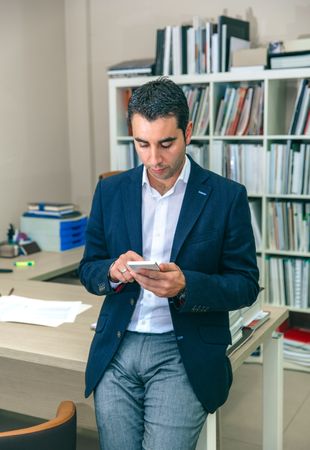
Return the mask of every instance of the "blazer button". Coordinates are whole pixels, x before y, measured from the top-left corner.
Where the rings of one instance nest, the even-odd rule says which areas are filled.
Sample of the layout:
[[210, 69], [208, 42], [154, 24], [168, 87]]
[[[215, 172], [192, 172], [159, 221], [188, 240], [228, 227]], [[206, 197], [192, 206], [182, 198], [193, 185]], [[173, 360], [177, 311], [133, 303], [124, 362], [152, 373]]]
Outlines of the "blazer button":
[[105, 290], [105, 283], [100, 283], [98, 286], [99, 291], [101, 292]]
[[130, 299], [130, 303], [132, 307], [133, 306], [135, 305], [135, 301], [132, 297], [132, 299]]
[[120, 338], [121, 338], [122, 334], [121, 331], [117, 331], [117, 337]]

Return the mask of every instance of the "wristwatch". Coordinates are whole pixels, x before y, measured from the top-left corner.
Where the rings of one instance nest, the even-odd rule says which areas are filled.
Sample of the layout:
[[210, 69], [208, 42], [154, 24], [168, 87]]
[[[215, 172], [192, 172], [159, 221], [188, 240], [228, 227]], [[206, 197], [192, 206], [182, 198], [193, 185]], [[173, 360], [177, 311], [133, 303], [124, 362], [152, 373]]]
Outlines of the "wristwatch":
[[184, 305], [186, 298], [186, 286], [180, 290], [178, 294], [174, 297], [174, 299], [178, 306], [180, 307]]

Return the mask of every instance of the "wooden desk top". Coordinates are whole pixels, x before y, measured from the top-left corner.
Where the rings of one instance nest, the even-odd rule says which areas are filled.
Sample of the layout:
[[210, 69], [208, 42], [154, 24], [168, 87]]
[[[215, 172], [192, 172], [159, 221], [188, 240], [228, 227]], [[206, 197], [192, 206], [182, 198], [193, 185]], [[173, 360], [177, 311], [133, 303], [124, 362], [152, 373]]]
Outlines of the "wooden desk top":
[[[90, 324], [96, 321], [99, 313], [103, 298], [87, 293], [84, 287], [80, 286], [32, 281], [12, 281], [7, 278], [1, 282], [1, 293], [7, 294], [12, 287], [14, 287], [14, 294], [33, 298], [61, 300], [79, 300], [92, 305], [90, 309], [79, 315], [74, 323], [67, 323], [55, 328], [15, 323], [0, 323], [1, 340], [0, 345], [0, 356], [61, 368], [75, 370], [84, 372], [90, 345], [94, 333], [90, 328]], [[255, 332], [248, 341], [239, 348], [231, 357], [232, 366], [234, 372], [254, 350], [266, 339], [271, 336], [272, 332], [288, 317], [288, 309], [281, 307], [273, 307], [268, 305], [263, 308], [271, 312], [270, 319]]]
[[33, 281], [12, 281], [7, 278], [0, 283], [0, 292], [5, 295], [14, 287], [14, 294], [38, 299], [79, 301], [93, 305], [90, 309], [78, 315], [74, 323], [66, 323], [56, 328], [17, 323], [0, 323], [0, 356], [29, 362], [42, 364], [59, 368], [75, 370], [84, 372], [90, 345], [94, 331], [90, 329], [90, 325], [97, 320], [103, 297], [95, 296], [87, 292], [84, 287], [71, 285]]
[[[79, 247], [75, 249], [62, 252], [48, 252], [44, 251], [36, 253], [32, 255], [25, 256], [21, 256], [14, 258], [0, 258], [0, 268], [6, 268], [13, 269], [13, 273], [3, 274], [0, 273], [0, 287], [1, 285], [1, 280], [5, 278], [9, 278], [12, 280], [46, 280], [71, 271], [76, 269], [83, 255], [84, 247]], [[29, 260], [35, 260], [35, 265], [30, 267], [15, 267], [13, 262], [20, 261], [26, 261]]]
[[[70, 271], [77, 267], [83, 253], [83, 246], [76, 249], [60, 253], [52, 252], [40, 252], [32, 255], [9, 259], [0, 258], [0, 268], [13, 268], [14, 272], [10, 274], [0, 274], [0, 293], [5, 296], [14, 286], [14, 294], [32, 298], [56, 300], [79, 300], [92, 306], [89, 310], [79, 315], [74, 323], [67, 323], [55, 328], [15, 323], [0, 323], [0, 356], [61, 368], [80, 371], [84, 372], [90, 345], [94, 332], [90, 329], [90, 325], [97, 320], [103, 297], [95, 296], [88, 293], [83, 286], [46, 282], [42, 281]], [[247, 342], [230, 356], [234, 372], [244, 361], [264, 340], [271, 336], [272, 332], [288, 317], [288, 310], [283, 307], [273, 307], [269, 305], [265, 305], [263, 310], [270, 311], [270, 319], [256, 331]], [[32, 267], [14, 267], [13, 262], [19, 260], [34, 260], [36, 264]]]

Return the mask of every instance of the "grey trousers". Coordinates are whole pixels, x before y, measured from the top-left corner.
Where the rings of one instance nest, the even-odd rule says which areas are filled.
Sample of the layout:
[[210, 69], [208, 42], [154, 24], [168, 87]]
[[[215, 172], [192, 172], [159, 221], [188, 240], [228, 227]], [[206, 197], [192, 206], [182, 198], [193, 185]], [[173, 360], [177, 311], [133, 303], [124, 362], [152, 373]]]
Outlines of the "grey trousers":
[[126, 332], [120, 347], [117, 353], [107, 369], [95, 391], [95, 407], [101, 450], [194, 450], [202, 427], [207, 414], [193, 391], [181, 360], [174, 333], [150, 334]]

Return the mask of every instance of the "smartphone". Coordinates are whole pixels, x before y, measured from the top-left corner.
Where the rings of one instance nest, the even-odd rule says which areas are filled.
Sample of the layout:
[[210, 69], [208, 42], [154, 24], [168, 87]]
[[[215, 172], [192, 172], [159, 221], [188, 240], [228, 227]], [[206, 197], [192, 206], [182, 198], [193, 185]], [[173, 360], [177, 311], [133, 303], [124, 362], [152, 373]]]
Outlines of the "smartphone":
[[136, 271], [140, 269], [154, 270], [159, 271], [160, 269], [158, 264], [156, 263], [158, 262], [150, 261], [128, 261], [127, 264], [127, 266], [131, 268], [132, 270]]

